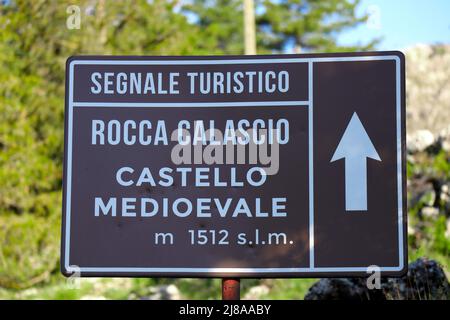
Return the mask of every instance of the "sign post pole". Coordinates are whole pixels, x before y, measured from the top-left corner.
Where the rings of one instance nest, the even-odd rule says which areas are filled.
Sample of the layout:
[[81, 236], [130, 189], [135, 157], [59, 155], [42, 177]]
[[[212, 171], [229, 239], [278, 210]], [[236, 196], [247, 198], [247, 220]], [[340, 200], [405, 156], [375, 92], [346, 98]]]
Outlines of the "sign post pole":
[[[244, 0], [244, 21], [245, 29], [244, 33], [245, 43], [245, 55], [256, 55], [255, 25], [254, 10], [254, 5], [253, 0]], [[222, 278], [222, 300], [240, 300], [240, 278]]]
[[240, 279], [238, 278], [222, 278], [222, 300], [240, 300]]

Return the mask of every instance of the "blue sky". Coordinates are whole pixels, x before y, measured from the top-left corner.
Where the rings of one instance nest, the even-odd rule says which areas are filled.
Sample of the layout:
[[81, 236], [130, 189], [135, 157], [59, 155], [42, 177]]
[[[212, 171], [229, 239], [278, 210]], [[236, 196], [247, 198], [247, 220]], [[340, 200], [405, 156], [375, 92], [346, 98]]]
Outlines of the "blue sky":
[[369, 22], [356, 28], [345, 31], [338, 37], [339, 43], [344, 44], [365, 43], [369, 40], [378, 37], [382, 37], [382, 40], [376, 49], [383, 50], [394, 50], [407, 48], [417, 43], [446, 43], [450, 44], [450, 0], [362, 0], [358, 10], [358, 14], [363, 14], [370, 11], [371, 15]]

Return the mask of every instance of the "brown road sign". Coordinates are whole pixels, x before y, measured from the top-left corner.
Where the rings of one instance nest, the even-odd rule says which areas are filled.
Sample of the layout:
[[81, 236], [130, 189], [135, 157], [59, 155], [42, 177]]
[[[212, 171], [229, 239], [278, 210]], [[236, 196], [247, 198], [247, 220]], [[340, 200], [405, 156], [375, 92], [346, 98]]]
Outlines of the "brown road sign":
[[377, 266], [382, 274], [395, 276], [405, 272], [407, 259], [405, 189], [405, 107], [404, 56], [398, 52], [376, 52], [372, 53], [210, 57], [117, 57], [105, 56], [73, 57], [68, 60], [66, 74], [65, 158], [61, 265], [64, 275], [104, 276], [280, 277], [367, 275], [369, 266]]

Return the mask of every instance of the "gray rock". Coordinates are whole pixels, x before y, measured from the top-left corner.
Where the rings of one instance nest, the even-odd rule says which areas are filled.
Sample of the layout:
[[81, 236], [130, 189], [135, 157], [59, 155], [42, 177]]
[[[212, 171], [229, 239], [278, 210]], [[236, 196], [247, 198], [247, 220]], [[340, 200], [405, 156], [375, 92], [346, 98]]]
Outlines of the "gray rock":
[[408, 181], [408, 188], [410, 195], [408, 198], [408, 207], [411, 208], [415, 207], [418, 203], [422, 201], [423, 199], [427, 198], [430, 200], [425, 204], [432, 206], [434, 205], [434, 201], [436, 197], [435, 194], [435, 189], [433, 183], [429, 178], [425, 177], [414, 177], [412, 180]]
[[305, 300], [375, 300], [398, 299], [402, 300], [411, 299], [430, 299], [434, 300], [439, 299], [450, 299], [450, 285], [443, 270], [436, 261], [421, 258], [409, 264], [408, 274], [400, 278], [385, 278], [381, 279], [381, 289], [375, 289], [371, 290], [367, 288], [366, 282], [366, 278], [353, 278], [323, 279], [313, 285], [305, 296]]
[[436, 218], [439, 214], [439, 209], [435, 207], [429, 206], [425, 206], [421, 211], [422, 215], [429, 218]]
[[447, 152], [450, 152], [450, 124], [449, 126], [441, 131], [438, 136], [438, 139], [437, 139], [442, 149]]
[[250, 288], [243, 298], [243, 300], [256, 300], [261, 299], [262, 296], [267, 295], [270, 291], [269, 287], [266, 285], [262, 284], [262, 285], [255, 286]]
[[435, 138], [432, 132], [428, 130], [418, 130], [407, 136], [407, 148], [408, 152], [413, 153], [424, 151], [435, 143]]
[[409, 269], [407, 275], [401, 278], [390, 278], [381, 286], [387, 299], [412, 300], [443, 300], [450, 299], [450, 285], [442, 268], [436, 261], [423, 258], [421, 258], [409, 264]]
[[449, 79], [450, 57], [450, 45], [417, 45], [405, 50], [406, 58], [406, 86], [407, 90], [406, 94], [407, 106], [406, 110], [407, 124], [407, 132], [414, 132], [419, 129], [427, 129], [437, 135], [442, 130], [448, 126], [450, 122], [450, 83]]
[[378, 300], [386, 300], [385, 296], [381, 290], [369, 290], [366, 285], [366, 278], [331, 278], [329, 279], [323, 279], [313, 285], [305, 296], [304, 300]]
[[150, 296], [146, 298], [142, 298], [142, 300], [177, 300], [181, 299], [181, 296], [179, 290], [175, 285], [171, 284], [169, 285], [163, 285], [152, 287], [150, 290], [151, 294]]
[[407, 224], [407, 232], [408, 236], [414, 236], [416, 233], [416, 229], [412, 223], [411, 223], [410, 219], [408, 219]]
[[444, 209], [447, 216], [450, 216], [450, 183], [448, 183], [442, 185], [440, 191], [440, 202], [443, 209]]

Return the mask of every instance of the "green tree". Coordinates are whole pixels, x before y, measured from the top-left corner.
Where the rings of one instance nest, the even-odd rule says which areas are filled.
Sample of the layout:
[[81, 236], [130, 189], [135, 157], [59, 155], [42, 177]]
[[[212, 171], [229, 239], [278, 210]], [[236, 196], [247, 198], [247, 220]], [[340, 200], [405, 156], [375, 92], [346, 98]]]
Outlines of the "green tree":
[[198, 44], [198, 54], [242, 54], [244, 50], [242, 0], [192, 0], [183, 6], [183, 12], [191, 19], [191, 23], [198, 27], [198, 36], [201, 40]]
[[364, 15], [360, 17], [356, 17], [356, 9], [360, 1], [338, 0], [286, 0], [276, 1], [264, 0], [260, 2], [264, 8], [263, 13], [257, 17], [257, 23], [260, 30], [266, 30], [261, 32], [260, 43], [264, 49], [279, 51], [289, 43], [304, 50], [319, 52], [338, 51], [351, 51], [372, 49], [377, 41], [373, 40], [364, 45], [340, 46], [336, 40], [338, 34], [346, 29], [357, 26], [357, 25], [366, 21], [368, 17]]
[[[281, 52], [288, 46], [299, 48], [303, 51], [312, 52], [371, 50], [378, 41], [374, 40], [362, 45], [342, 46], [337, 43], [337, 36], [344, 30], [354, 27], [368, 19], [367, 14], [357, 17], [356, 10], [359, 4], [359, 0], [353, 1], [345, 0], [255, 0], [256, 8], [257, 42], [258, 53], [274, 53]], [[200, 37], [206, 41], [201, 46], [211, 53], [234, 54], [243, 54], [243, 44], [242, 0], [194, 0], [189, 4], [185, 6], [184, 10], [193, 16], [194, 23], [200, 27]]]
[[36, 1], [14, 0], [0, 6], [0, 203], [0, 287], [23, 288], [47, 279], [50, 273], [57, 269], [59, 254], [59, 232], [60, 228], [63, 142], [65, 61], [70, 55], [91, 54], [150, 55], [193, 54], [195, 49], [195, 27], [189, 25], [185, 17], [176, 12], [177, 1], [165, 1], [161, 0], [124, 2], [100, 0], [96, 1], [77, 1], [81, 14], [80, 29], [69, 30], [66, 25], [68, 3], [60, 1]]

